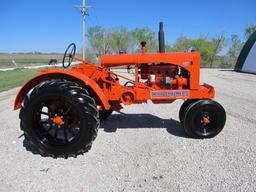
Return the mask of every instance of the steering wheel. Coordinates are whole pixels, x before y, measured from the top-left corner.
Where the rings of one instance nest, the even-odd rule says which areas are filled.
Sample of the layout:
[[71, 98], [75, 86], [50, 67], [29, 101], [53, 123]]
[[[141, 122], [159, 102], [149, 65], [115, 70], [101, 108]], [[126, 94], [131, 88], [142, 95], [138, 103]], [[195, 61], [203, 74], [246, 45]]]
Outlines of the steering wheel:
[[[64, 68], [68, 68], [71, 64], [73, 60], [73, 58], [76, 52], [76, 47], [75, 43], [71, 43], [67, 48], [64, 54], [62, 63], [63, 67]], [[66, 63], [66, 58], [68, 58], [67, 62]]]

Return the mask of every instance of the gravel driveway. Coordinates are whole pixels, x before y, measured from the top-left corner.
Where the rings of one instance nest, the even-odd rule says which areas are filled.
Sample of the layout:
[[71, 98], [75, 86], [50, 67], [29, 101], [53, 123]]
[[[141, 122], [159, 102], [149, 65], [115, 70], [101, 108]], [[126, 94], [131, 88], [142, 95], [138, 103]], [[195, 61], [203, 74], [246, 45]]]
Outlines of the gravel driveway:
[[188, 138], [181, 127], [178, 120], [178, 112], [182, 101], [177, 101], [172, 104], [160, 105], [146, 104], [129, 106], [123, 109], [122, 114], [115, 113], [101, 125], [98, 136], [91, 151], [77, 158], [61, 159], [55, 159], [48, 157], [42, 157], [25, 141], [19, 128], [18, 111], [13, 111], [13, 102], [18, 89], [14, 89], [0, 94], [0, 191], [79, 191], [92, 192], [125, 191], [129, 192], [140, 191], [164, 191], [168, 192], [175, 191], [217, 191], [256, 191], [256, 75], [245, 74], [224, 70], [214, 70], [202, 69], [202, 82], [206, 82], [215, 86], [217, 94], [216, 100], [223, 105], [227, 113], [227, 121], [224, 130], [216, 137], [212, 139], [200, 140]]

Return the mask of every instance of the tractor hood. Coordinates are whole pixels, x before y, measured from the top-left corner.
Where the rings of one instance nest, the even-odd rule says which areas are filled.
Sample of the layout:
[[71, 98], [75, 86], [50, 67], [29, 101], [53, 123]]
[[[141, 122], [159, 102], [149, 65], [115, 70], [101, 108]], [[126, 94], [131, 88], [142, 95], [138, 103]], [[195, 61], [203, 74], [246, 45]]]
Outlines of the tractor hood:
[[200, 59], [200, 55], [199, 52], [177, 52], [175, 53], [165, 53], [135, 54], [130, 54], [110, 55], [105, 55], [101, 56], [100, 60], [101, 66], [106, 67], [115, 67], [120, 66], [141, 64], [156, 63], [165, 63], [174, 64], [182, 66], [184, 63], [191, 62], [195, 59]]

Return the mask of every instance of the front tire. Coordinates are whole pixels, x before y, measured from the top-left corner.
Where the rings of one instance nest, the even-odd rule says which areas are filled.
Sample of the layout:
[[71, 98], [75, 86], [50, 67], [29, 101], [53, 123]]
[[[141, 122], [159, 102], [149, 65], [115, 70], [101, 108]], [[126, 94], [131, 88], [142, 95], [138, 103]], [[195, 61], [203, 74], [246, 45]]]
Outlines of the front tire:
[[185, 112], [188, 107], [188, 106], [197, 101], [199, 100], [191, 99], [187, 99], [189, 100], [184, 101], [180, 108], [179, 113], [179, 119], [182, 126], [184, 127], [184, 120]]
[[215, 101], [211, 100], [199, 100], [189, 105], [185, 112], [184, 119], [184, 128], [186, 132], [190, 137], [197, 138], [211, 138], [219, 134], [223, 128], [225, 124], [226, 120], [226, 113], [224, 109], [220, 104]]
[[87, 91], [76, 84], [75, 83], [63, 80], [49, 80], [38, 85], [33, 89], [31, 93], [27, 95], [24, 101], [23, 106], [20, 112], [21, 128], [24, 132], [25, 137], [39, 150], [40, 154], [44, 156], [61, 157], [67, 158], [71, 156], [75, 157], [86, 152], [91, 148], [92, 144], [96, 137], [99, 125], [99, 114], [94, 100], [89, 95]]

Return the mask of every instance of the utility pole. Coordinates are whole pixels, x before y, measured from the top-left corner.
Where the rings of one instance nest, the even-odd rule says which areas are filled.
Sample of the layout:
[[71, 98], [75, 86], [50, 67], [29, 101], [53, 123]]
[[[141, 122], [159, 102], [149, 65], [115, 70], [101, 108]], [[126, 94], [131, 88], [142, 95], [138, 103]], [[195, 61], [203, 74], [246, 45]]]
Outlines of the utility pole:
[[87, 13], [87, 9], [89, 8], [93, 8], [93, 6], [90, 6], [86, 5], [86, 0], [83, 0], [83, 5], [76, 5], [74, 6], [80, 9], [81, 9], [82, 17], [82, 44], [83, 60], [85, 60], [86, 44], [86, 16], [88, 15]]

